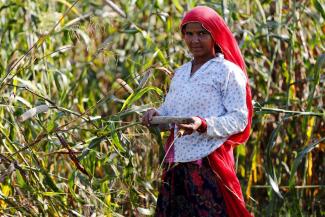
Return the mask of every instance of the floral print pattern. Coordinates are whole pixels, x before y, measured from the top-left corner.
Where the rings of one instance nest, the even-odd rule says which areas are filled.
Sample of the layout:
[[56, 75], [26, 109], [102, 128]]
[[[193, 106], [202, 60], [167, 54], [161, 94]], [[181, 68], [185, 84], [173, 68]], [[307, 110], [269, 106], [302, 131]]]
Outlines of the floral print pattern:
[[[189, 162], [201, 159], [207, 156], [222, 145], [231, 135], [241, 132], [245, 129], [248, 121], [247, 117], [248, 113], [246, 102], [246, 88], [247, 80], [244, 72], [238, 66], [231, 62], [224, 59], [222, 53], [216, 57], [206, 62], [190, 77], [192, 65], [191, 62], [186, 63], [176, 70], [168, 92], [163, 103], [158, 109], [158, 113], [163, 116], [171, 116], [188, 117], [199, 116], [205, 119], [207, 124], [207, 131], [203, 133], [195, 132], [190, 135], [183, 136], [174, 140], [173, 155], [173, 162]], [[175, 126], [175, 135], [178, 130]]]

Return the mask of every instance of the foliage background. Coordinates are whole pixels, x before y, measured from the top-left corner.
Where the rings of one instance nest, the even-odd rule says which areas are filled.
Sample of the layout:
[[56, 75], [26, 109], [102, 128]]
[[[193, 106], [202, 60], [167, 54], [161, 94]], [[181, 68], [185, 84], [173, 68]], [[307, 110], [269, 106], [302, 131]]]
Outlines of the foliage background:
[[320, 216], [325, 214], [324, 202], [324, 105], [325, 19], [324, 2], [320, 0], [307, 1], [281, 0], [228, 1], [134, 0], [111, 1], [107, 0], [82, 1], [56, 0], [45, 1], [37, 0], [0, 0], [0, 155], [0, 215], [7, 216], [151, 216], [154, 212], [161, 171], [159, 167], [163, 154], [160, 147], [168, 135], [139, 125], [140, 114], [150, 107], [159, 105], [168, 89], [173, 70], [190, 59], [177, 27], [184, 12], [197, 5], [208, 5], [220, 13], [227, 22], [237, 39], [245, 59], [253, 94], [255, 111], [251, 137], [247, 144], [239, 146], [235, 151], [236, 167], [248, 208], [258, 216]]

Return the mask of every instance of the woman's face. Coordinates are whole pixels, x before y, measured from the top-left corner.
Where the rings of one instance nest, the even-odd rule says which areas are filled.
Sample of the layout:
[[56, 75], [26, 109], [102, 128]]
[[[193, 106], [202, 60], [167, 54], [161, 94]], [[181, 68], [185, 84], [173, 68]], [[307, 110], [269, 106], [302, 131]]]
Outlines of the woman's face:
[[194, 22], [186, 24], [185, 28], [183, 31], [183, 37], [187, 46], [192, 54], [193, 54], [194, 58], [208, 58], [212, 56], [215, 56], [214, 43], [213, 39], [208, 31], [203, 28], [201, 24], [197, 22]]

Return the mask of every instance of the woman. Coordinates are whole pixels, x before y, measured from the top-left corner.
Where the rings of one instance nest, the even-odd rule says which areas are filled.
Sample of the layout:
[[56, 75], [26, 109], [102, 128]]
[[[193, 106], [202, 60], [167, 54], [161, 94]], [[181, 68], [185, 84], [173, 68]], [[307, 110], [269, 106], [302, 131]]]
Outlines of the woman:
[[[143, 115], [142, 123], [149, 127], [153, 116], [189, 116], [194, 120], [194, 124], [181, 124], [173, 127], [165, 148], [166, 152], [165, 169], [163, 176], [163, 181], [157, 201], [156, 216], [176, 217], [183, 216], [227, 216], [231, 217], [252, 216], [246, 209], [239, 182], [234, 169], [233, 147], [248, 140], [251, 123], [252, 112], [251, 95], [244, 62], [235, 39], [221, 17], [211, 8], [200, 6], [188, 12], [183, 19], [180, 26], [185, 43], [193, 56], [193, 60], [183, 65], [176, 70], [167, 95], [164, 102], [159, 109], [150, 109]], [[181, 129], [186, 132], [179, 138], [174, 136]]]

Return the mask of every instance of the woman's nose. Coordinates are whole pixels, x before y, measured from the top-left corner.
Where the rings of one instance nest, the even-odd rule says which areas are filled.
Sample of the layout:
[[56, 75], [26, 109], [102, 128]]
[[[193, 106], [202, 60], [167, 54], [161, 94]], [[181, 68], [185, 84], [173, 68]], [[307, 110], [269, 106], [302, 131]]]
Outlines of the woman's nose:
[[199, 42], [200, 40], [200, 39], [199, 35], [195, 34], [193, 34], [192, 38], [192, 42]]

